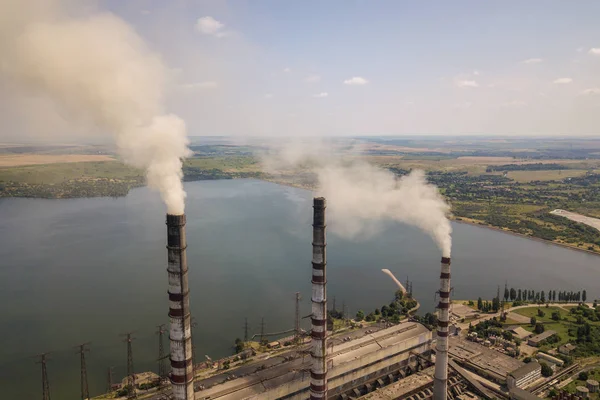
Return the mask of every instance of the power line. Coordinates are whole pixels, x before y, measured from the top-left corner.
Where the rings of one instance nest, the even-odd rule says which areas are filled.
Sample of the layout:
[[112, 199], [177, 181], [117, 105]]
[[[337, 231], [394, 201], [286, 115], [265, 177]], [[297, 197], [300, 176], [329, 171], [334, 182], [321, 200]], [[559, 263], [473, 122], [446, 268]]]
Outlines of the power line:
[[112, 391], [113, 381], [112, 382], [113, 371], [113, 367], [108, 367], [107, 374], [107, 391], [105, 392], [109, 393]]
[[158, 329], [156, 333], [158, 336], [159, 345], [158, 350], [158, 367], [159, 385], [162, 385], [163, 380], [166, 378], [166, 370], [164, 350], [163, 341], [163, 337], [165, 332], [165, 323], [157, 326]]
[[85, 357], [85, 353], [91, 351], [86, 347], [91, 343], [87, 342], [76, 346], [79, 348], [78, 352], [80, 355], [80, 366], [81, 372], [80, 370], [81, 378], [81, 400], [85, 400], [90, 398], [89, 392], [89, 388], [88, 384], [86, 362]]
[[127, 386], [128, 398], [136, 398], [135, 383], [135, 378], [133, 362], [132, 346], [132, 342], [134, 339], [132, 336], [132, 332], [129, 332], [122, 335], [122, 336], [126, 336], [125, 340], [123, 341], [127, 343]]
[[295, 338], [296, 344], [300, 342], [300, 302], [301, 297], [300, 292], [296, 292], [295, 316]]
[[47, 365], [46, 367], [47, 358], [46, 360], [47, 353], [43, 353], [37, 356], [40, 357], [40, 361], [36, 362], [37, 364], [41, 364], [42, 366], [42, 378], [43, 396], [43, 400], [50, 400], [50, 390], [48, 377], [47, 372]]

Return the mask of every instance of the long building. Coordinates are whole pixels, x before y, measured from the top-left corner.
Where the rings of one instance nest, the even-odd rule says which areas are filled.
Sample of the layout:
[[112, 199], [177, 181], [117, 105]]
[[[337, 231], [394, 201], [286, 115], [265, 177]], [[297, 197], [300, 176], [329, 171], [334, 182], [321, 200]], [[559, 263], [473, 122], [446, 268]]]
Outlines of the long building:
[[[335, 399], [359, 386], [381, 379], [388, 380], [388, 375], [401, 371], [403, 376], [407, 370], [415, 371], [422, 360], [431, 358], [432, 333], [422, 325], [414, 322], [405, 322], [347, 342], [343, 342], [328, 349], [330, 354], [327, 360], [328, 368], [328, 399]], [[220, 383], [196, 393], [196, 399], [225, 399], [229, 400], [250, 399], [273, 400], [277, 399], [304, 400], [309, 398], [311, 357], [290, 357], [291, 359], [275, 366], [257, 371], [249, 375], [227, 380], [223, 378]], [[236, 374], [234, 369], [230, 374]]]

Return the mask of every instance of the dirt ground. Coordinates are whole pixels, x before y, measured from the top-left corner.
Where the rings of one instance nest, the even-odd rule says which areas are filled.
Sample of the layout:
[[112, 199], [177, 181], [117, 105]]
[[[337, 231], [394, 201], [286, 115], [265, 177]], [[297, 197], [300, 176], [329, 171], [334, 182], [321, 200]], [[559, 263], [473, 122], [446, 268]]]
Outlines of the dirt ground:
[[579, 214], [563, 210], [557, 209], [553, 211], [552, 210], [551, 214], [562, 216], [576, 222], [579, 222], [600, 230], [600, 219], [589, 217]]
[[9, 155], [0, 155], [0, 167], [8, 167], [32, 165], [49, 164], [59, 163], [82, 162], [115, 161], [116, 161], [113, 157], [106, 155], [48, 155], [26, 154], [22, 154], [16, 155], [13, 154]]

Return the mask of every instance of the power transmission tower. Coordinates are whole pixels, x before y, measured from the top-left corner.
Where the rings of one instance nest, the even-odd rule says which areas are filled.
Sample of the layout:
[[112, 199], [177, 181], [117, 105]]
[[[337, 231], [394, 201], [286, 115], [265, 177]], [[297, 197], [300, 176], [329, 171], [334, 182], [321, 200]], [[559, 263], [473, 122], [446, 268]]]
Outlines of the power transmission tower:
[[43, 396], [43, 400], [50, 400], [50, 390], [48, 377], [47, 372], [46, 360], [47, 353], [43, 353], [37, 356], [39, 356], [41, 361], [35, 362], [42, 365], [42, 378]]
[[296, 292], [295, 314], [295, 339], [296, 343], [300, 342], [300, 301], [301, 297], [300, 292]]
[[107, 393], [110, 393], [112, 390], [113, 383], [112, 379], [113, 373], [113, 367], [108, 367], [107, 374]]
[[264, 327], [265, 329], [264, 317], [262, 317], [261, 320], [261, 325], [260, 342], [262, 343], [264, 339]]
[[132, 346], [132, 342], [134, 339], [132, 336], [132, 332], [128, 332], [128, 333], [121, 335], [126, 337], [124, 341], [127, 343], [127, 378], [128, 398], [136, 398], [135, 385], [135, 378], [133, 362]]
[[85, 352], [89, 352], [89, 348], [85, 347], [91, 343], [87, 342], [77, 346], [79, 348], [78, 352], [80, 355], [80, 366], [81, 372], [80, 370], [81, 378], [81, 400], [85, 400], [90, 398], [89, 393], [89, 389], [88, 384], [86, 363], [85, 356]]
[[249, 319], [245, 318], [244, 331], [244, 342], [246, 343], [248, 340], [248, 320]]
[[166, 376], [167, 376], [166, 371], [165, 359], [163, 343], [163, 337], [165, 332], [165, 323], [157, 326], [158, 329], [156, 333], [159, 337], [158, 360], [158, 370], [159, 382], [161, 385]]

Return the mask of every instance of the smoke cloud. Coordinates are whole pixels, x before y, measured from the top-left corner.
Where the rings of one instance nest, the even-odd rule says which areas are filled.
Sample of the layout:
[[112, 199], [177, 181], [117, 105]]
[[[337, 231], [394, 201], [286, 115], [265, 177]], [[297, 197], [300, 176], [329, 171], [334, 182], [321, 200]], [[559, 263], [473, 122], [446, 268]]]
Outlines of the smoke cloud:
[[362, 234], [369, 234], [378, 230], [383, 221], [392, 220], [418, 227], [432, 237], [445, 257], [450, 257], [452, 228], [448, 217], [450, 208], [438, 191], [437, 187], [427, 182], [425, 174], [422, 170], [413, 170], [410, 174], [398, 178], [391, 172], [365, 162], [353, 156], [345, 157], [341, 154], [351, 154], [357, 152], [355, 147], [333, 149], [321, 142], [317, 144], [299, 146], [293, 145], [277, 149], [276, 153], [265, 157], [264, 163], [272, 174], [275, 171], [289, 171], [295, 167], [300, 169], [303, 174], [308, 170], [316, 175], [318, 195], [326, 197], [328, 204], [328, 216], [331, 221], [330, 230], [344, 237], [354, 238]]
[[65, 115], [74, 123], [84, 122], [90, 131], [97, 129], [113, 135], [120, 155], [126, 163], [146, 171], [148, 185], [159, 191], [171, 214], [183, 214], [185, 193], [182, 184], [182, 159], [190, 154], [184, 121], [175, 115], [166, 113], [163, 107], [163, 98], [168, 72], [159, 57], [150, 51], [137, 33], [125, 22], [113, 14], [88, 12], [76, 17], [67, 14], [61, 6], [65, 2], [3, 0], [0, 13], [0, 52], [3, 56], [0, 73], [21, 94], [47, 96], [66, 111]]

